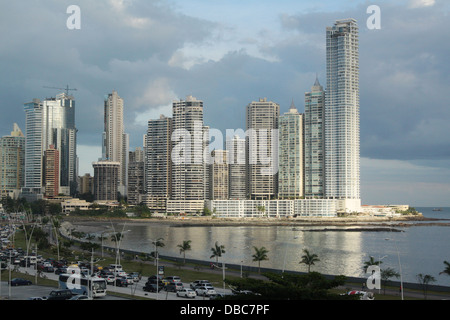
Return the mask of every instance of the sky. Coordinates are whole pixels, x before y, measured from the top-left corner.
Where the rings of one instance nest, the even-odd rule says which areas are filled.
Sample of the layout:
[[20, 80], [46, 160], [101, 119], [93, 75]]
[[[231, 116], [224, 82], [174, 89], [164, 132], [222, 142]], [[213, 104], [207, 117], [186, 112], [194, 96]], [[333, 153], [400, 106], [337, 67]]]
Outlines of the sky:
[[[79, 174], [92, 173], [92, 162], [101, 157], [104, 96], [116, 89], [124, 100], [125, 116], [125, 131], [130, 134], [130, 149], [141, 146], [148, 120], [159, 118], [160, 114], [171, 116], [171, 102], [191, 95], [204, 101], [204, 124], [220, 130], [245, 128], [245, 108], [248, 103], [263, 98], [279, 103], [281, 113], [287, 112], [293, 100], [299, 112], [304, 112], [304, 93], [310, 90], [317, 76], [326, 89], [325, 58], [325, 29], [339, 19], [352, 18], [358, 20], [360, 49], [361, 183], [362, 204], [405, 204], [437, 207], [450, 206], [450, 137], [448, 124], [450, 120], [450, 79], [449, 2], [445, 0], [338, 1], [260, 0], [70, 0], [12, 1], [0, 0], [0, 136], [8, 135], [16, 122], [25, 132], [25, 114], [23, 105], [35, 98], [55, 97], [61, 90], [46, 87], [65, 88], [68, 84], [76, 100], [76, 124], [78, 131]], [[374, 14], [366, 8], [376, 4], [379, 9], [379, 29], [370, 28], [367, 22]], [[78, 5], [79, 13], [67, 10], [70, 5]]]

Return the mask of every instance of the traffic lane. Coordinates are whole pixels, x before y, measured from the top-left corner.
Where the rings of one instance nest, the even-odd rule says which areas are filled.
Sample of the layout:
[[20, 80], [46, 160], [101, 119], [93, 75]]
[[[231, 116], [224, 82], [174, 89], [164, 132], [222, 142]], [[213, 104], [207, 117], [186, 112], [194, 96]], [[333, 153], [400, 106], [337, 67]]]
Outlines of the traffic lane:
[[[54, 288], [46, 286], [33, 285], [23, 286], [15, 286], [9, 287], [8, 282], [1, 282], [0, 293], [1, 297], [0, 300], [29, 300], [30, 297], [44, 297], [49, 295], [52, 290], [57, 290], [58, 288]], [[108, 295], [104, 297], [95, 298], [95, 300], [130, 300], [125, 298]]]

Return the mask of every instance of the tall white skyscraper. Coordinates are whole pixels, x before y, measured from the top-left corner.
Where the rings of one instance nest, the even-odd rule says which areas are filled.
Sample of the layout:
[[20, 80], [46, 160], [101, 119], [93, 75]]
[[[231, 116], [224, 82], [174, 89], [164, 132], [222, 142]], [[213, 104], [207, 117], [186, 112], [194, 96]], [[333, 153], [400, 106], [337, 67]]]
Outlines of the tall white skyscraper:
[[171, 153], [172, 163], [172, 182], [171, 199], [178, 200], [204, 200], [206, 192], [205, 190], [206, 178], [205, 172], [206, 166], [204, 155], [205, 143], [204, 138], [208, 130], [203, 124], [203, 101], [199, 100], [189, 95], [185, 100], [173, 101], [173, 117], [172, 121], [173, 127], [172, 142], [174, 146]]
[[127, 185], [127, 171], [128, 159], [129, 137], [124, 131], [124, 119], [123, 115], [124, 109], [124, 102], [115, 89], [112, 93], [105, 97], [104, 106], [104, 127], [102, 151], [103, 152], [102, 159], [121, 163], [120, 164], [119, 173], [119, 185], [118, 190], [122, 195], [126, 195]]
[[343, 20], [337, 20], [333, 26], [326, 29], [326, 57], [327, 79], [325, 114], [325, 190], [324, 196], [328, 198], [353, 200], [355, 207], [360, 200], [360, 126], [359, 93], [359, 62], [358, 27], [355, 19], [347, 19]]

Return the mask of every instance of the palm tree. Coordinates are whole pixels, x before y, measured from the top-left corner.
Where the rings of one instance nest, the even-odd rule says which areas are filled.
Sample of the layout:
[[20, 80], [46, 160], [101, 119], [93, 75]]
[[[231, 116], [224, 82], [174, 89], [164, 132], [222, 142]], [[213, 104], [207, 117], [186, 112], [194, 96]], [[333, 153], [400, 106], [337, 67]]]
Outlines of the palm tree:
[[[393, 269], [391, 268], [386, 268], [381, 270], [381, 281], [386, 283], [390, 278], [394, 277], [399, 278], [400, 276], [400, 274]], [[385, 295], [386, 286], [384, 286], [384, 293]], [[400, 288], [400, 290], [403, 290], [403, 288]]]
[[254, 246], [255, 252], [256, 253], [252, 255], [253, 259], [253, 261], [257, 261], [258, 263], [258, 273], [260, 273], [260, 265], [261, 261], [268, 260], [268, 259], [267, 255], [268, 251], [265, 247], [258, 248]]
[[225, 252], [224, 245], [221, 245], [219, 246], [217, 241], [216, 240], [215, 247], [211, 248], [212, 254], [210, 257], [211, 258], [215, 257], [216, 259], [216, 263], [218, 263], [218, 258], [222, 256]]
[[311, 264], [312, 265], [316, 264], [314, 263], [319, 261], [321, 261], [320, 260], [316, 254], [311, 254], [308, 249], [303, 249], [304, 255], [303, 254], [302, 259], [299, 263], [301, 264], [303, 263], [307, 265], [308, 265], [308, 273], [310, 273]]
[[161, 238], [159, 238], [153, 241], [152, 242], [152, 243], [155, 247], [155, 257], [159, 256], [158, 255], [158, 247], [164, 247], [165, 245], [163, 241], [165, 239]]
[[366, 273], [369, 266], [376, 265], [380, 266], [379, 265], [383, 262], [381, 261], [375, 261], [373, 256], [370, 256], [370, 260], [365, 262], [364, 265], [364, 272]]
[[257, 206], [258, 213], [259, 211], [263, 217], [265, 212], [265, 209], [266, 211], [265, 206]]
[[417, 274], [417, 278], [419, 282], [422, 286], [425, 301], [427, 299], [427, 295], [428, 287], [429, 283], [434, 282], [437, 280], [432, 276], [430, 275]]
[[446, 261], [444, 261], [444, 263], [446, 266], [446, 268], [441, 272], [438, 274], [443, 274], [450, 275], [450, 262]]
[[186, 251], [191, 250], [191, 244], [190, 246], [191, 240], [184, 240], [183, 243], [176, 246], [180, 248], [180, 254], [183, 253], [183, 257], [184, 261], [183, 262], [185, 265], [185, 257]]

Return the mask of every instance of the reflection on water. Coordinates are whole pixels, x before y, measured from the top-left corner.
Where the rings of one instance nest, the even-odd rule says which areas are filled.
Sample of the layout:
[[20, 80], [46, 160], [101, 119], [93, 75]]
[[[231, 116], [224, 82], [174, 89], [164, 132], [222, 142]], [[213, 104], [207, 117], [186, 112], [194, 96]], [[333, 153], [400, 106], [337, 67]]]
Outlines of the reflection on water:
[[[159, 249], [161, 254], [176, 257], [182, 257], [177, 246], [186, 240], [191, 240], [191, 250], [186, 253], [186, 258], [215, 261], [211, 256], [211, 249], [216, 241], [225, 246], [224, 263], [240, 264], [257, 267], [257, 262], [252, 261], [253, 247], [266, 247], [269, 260], [260, 262], [262, 267], [299, 271], [307, 271], [307, 266], [299, 263], [303, 254], [301, 250], [305, 248], [318, 255], [320, 260], [311, 269], [326, 274], [368, 277], [363, 272], [364, 262], [369, 260], [371, 256], [382, 261], [381, 268], [391, 268], [402, 274], [402, 281], [417, 283], [417, 273], [428, 274], [436, 278], [435, 284], [450, 286], [450, 277], [438, 274], [445, 269], [443, 261], [450, 261], [450, 227], [440, 226], [417, 226], [402, 228], [403, 232], [356, 232], [328, 231], [308, 232], [311, 228], [279, 226], [171, 226], [167, 225], [130, 222], [131, 223], [105, 224], [93, 223], [77, 226], [77, 230], [89, 233], [100, 232], [107, 230], [124, 231], [124, 237], [120, 248], [149, 253], [154, 250], [152, 239], [164, 238], [165, 247]], [[114, 247], [114, 243], [108, 240], [104, 244]]]

